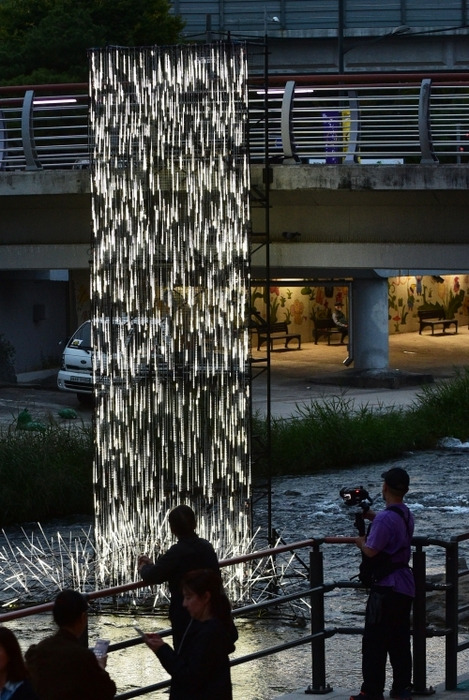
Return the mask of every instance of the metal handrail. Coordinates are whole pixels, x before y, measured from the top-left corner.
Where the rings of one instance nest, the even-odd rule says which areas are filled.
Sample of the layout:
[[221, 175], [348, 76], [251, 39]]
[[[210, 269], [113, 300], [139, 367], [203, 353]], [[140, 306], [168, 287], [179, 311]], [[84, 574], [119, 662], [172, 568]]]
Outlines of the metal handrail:
[[[249, 80], [249, 149], [251, 162], [265, 162], [266, 122], [269, 159], [274, 162], [294, 162], [332, 164], [397, 163], [459, 163], [469, 157], [469, 73], [418, 74], [409, 74], [337, 76], [329, 75], [276, 76], [269, 78], [267, 87], [253, 78]], [[89, 96], [87, 84], [67, 85], [0, 87], [0, 169], [6, 172], [45, 169], [80, 169], [89, 167], [91, 156], [88, 129]]]
[[[426, 639], [435, 636], [445, 637], [445, 688], [450, 691], [457, 687], [457, 654], [469, 647], [469, 642], [458, 642], [458, 615], [465, 607], [458, 604], [459, 580], [469, 572], [458, 570], [459, 543], [469, 540], [469, 532], [452, 537], [450, 541], [424, 537], [414, 537], [412, 541], [413, 551], [413, 567], [416, 584], [413, 618], [413, 673], [414, 691], [418, 694], [430, 694], [426, 684]], [[321, 546], [326, 545], [355, 543], [355, 537], [335, 537], [309, 539], [260, 550], [222, 561], [220, 565], [224, 568], [248, 561], [269, 558], [273, 567], [282, 554], [308, 548], [310, 552], [309, 569], [309, 580], [306, 585], [299, 585], [294, 592], [276, 596], [271, 590], [267, 599], [238, 608], [234, 612], [234, 617], [241, 617], [257, 611], [296, 600], [308, 599], [311, 613], [311, 630], [309, 634], [232, 660], [230, 665], [234, 666], [310, 643], [312, 652], [312, 683], [304, 693], [311, 694], [325, 693], [330, 689], [326, 677], [326, 657], [325, 640], [337, 635], [359, 635], [363, 633], [363, 627], [326, 627], [324, 605], [327, 594], [335, 589], [362, 588], [361, 584], [350, 581], [325, 582], [323, 568], [324, 554]], [[446, 617], [444, 629], [435, 630], [426, 625], [426, 594], [430, 589], [445, 592], [446, 602]], [[432, 583], [427, 580], [425, 548], [431, 546], [441, 547], [446, 551], [445, 568], [445, 583]], [[89, 599], [108, 598], [147, 586], [142, 580], [123, 585], [87, 593]], [[10, 620], [50, 611], [54, 603], [46, 603], [0, 615], [0, 624]], [[129, 700], [169, 686], [169, 679], [152, 685], [136, 689], [116, 695], [116, 700]], [[109, 653], [142, 644], [142, 639], [137, 637], [110, 645]], [[171, 629], [161, 632], [163, 637], [171, 634]]]

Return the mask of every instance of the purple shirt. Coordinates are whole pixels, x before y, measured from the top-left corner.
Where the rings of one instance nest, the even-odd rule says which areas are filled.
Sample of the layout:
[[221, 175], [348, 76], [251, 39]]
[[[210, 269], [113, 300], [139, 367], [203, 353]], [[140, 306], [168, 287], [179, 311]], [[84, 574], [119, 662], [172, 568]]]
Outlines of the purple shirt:
[[[399, 514], [388, 508], [378, 513], [373, 520], [369, 535], [366, 540], [366, 545], [379, 552], [383, 551], [392, 555], [392, 562], [397, 563], [403, 562], [408, 564], [411, 554], [411, 541], [414, 530], [414, 520], [412, 514], [403, 502], [402, 504], [393, 504], [393, 507], [398, 507], [404, 513], [404, 519]], [[398, 569], [379, 581], [379, 586], [390, 586], [397, 592], [413, 597], [415, 596], [415, 583], [411, 568], [406, 567]]]

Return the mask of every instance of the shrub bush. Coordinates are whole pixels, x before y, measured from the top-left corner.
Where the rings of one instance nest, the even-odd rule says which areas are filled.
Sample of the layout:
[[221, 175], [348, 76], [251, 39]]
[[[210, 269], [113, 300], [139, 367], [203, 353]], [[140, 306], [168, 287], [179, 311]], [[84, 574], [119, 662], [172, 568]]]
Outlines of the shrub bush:
[[0, 526], [27, 521], [43, 520], [81, 513], [90, 515], [93, 511], [92, 480], [93, 442], [91, 429], [50, 425], [43, 431], [33, 431], [17, 430], [13, 427], [0, 432], [0, 478], [2, 485], [0, 492]]

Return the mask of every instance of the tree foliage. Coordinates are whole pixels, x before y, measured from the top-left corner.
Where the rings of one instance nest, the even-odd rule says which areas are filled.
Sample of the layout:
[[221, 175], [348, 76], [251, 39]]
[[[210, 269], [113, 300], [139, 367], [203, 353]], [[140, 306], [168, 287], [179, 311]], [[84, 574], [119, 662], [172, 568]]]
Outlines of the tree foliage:
[[88, 49], [107, 46], [138, 46], [165, 45], [178, 43], [184, 24], [180, 17], [170, 14], [170, 0], [0, 0], [0, 85], [70, 82], [86, 82], [88, 78]]

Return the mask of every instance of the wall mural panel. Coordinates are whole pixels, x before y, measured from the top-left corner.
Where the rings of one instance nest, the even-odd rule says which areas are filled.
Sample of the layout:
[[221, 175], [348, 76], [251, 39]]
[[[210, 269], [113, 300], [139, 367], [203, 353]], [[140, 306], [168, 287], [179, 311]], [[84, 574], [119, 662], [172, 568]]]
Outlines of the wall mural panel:
[[[418, 309], [433, 310], [442, 313], [445, 318], [457, 318], [461, 325], [468, 323], [469, 311], [469, 274], [451, 275], [402, 276], [388, 279], [388, 326], [390, 335], [398, 333], [418, 332], [419, 328]], [[300, 286], [283, 287], [280, 282], [272, 281], [268, 294], [265, 287], [252, 287], [251, 292], [251, 308], [266, 318], [266, 305], [270, 304], [270, 317], [273, 322], [288, 322], [290, 333], [301, 333], [302, 343], [312, 342], [315, 320], [330, 318], [334, 309], [334, 304], [339, 300], [343, 305], [345, 316], [350, 317], [350, 307], [349, 290], [347, 286], [322, 286], [310, 284], [306, 281]], [[351, 287], [353, 295], [353, 281]]]
[[460, 323], [467, 323], [469, 297], [467, 291], [469, 284], [469, 275], [431, 275], [410, 277], [404, 276], [388, 279], [389, 334], [418, 331], [419, 327], [418, 310], [431, 310], [441, 313], [444, 318], [450, 319], [454, 318], [459, 319]]
[[[115, 585], [136, 579], [136, 556], [142, 551], [154, 556], [172, 542], [167, 523], [169, 509], [184, 502], [196, 510], [199, 534], [210, 539], [222, 558], [246, 550], [250, 534], [250, 468], [248, 430], [250, 410], [249, 355], [246, 309], [249, 296], [248, 242], [249, 174], [246, 147], [247, 107], [247, 65], [244, 45], [214, 44], [205, 46], [97, 49], [90, 52], [91, 99], [93, 257], [91, 286], [93, 345], [95, 349], [96, 417], [96, 442], [94, 477], [96, 543], [100, 560], [99, 583]], [[230, 583], [230, 594], [237, 598], [244, 575], [242, 566]]]

